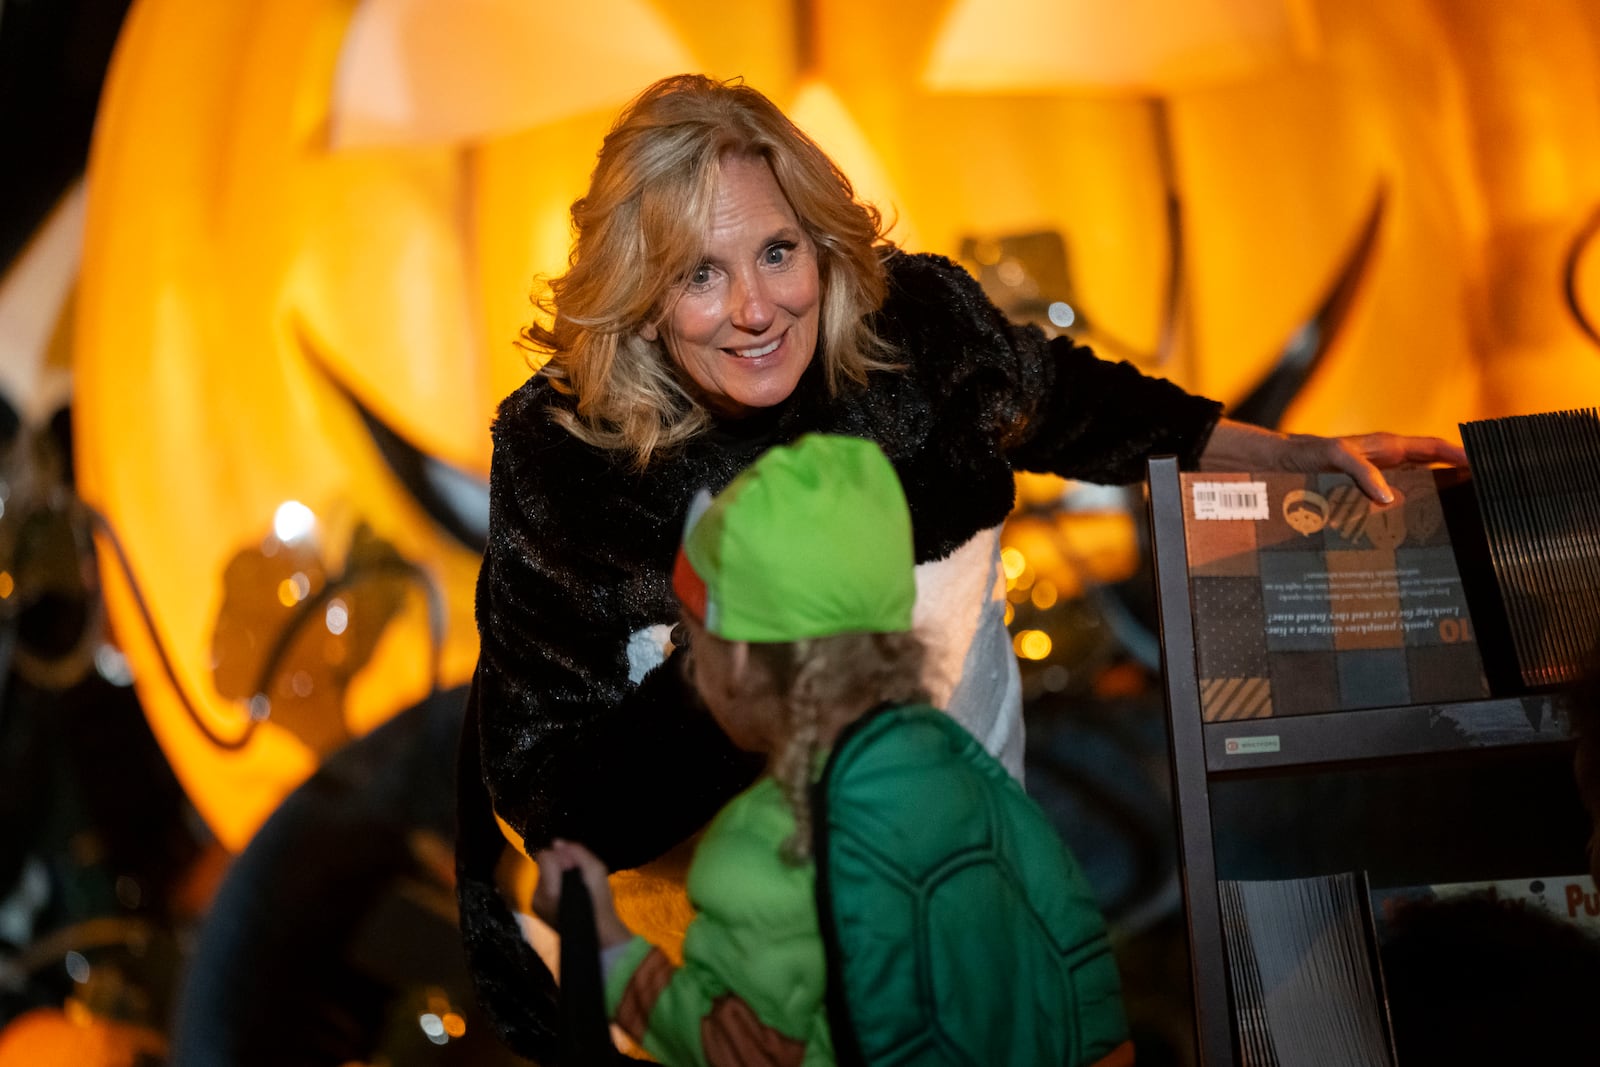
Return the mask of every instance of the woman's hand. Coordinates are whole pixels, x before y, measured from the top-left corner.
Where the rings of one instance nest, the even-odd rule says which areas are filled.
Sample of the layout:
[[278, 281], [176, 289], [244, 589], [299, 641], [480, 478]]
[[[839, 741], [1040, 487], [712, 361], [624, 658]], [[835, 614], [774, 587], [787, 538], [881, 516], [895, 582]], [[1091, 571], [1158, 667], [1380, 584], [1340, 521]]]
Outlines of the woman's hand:
[[625, 942], [633, 936], [617, 915], [610, 890], [607, 870], [603, 862], [581, 844], [555, 839], [549, 848], [538, 852], [534, 857], [538, 867], [538, 880], [532, 899], [533, 909], [539, 917], [553, 928], [557, 928], [563, 874], [570, 869], [579, 869], [593, 904], [599, 944], [603, 950]]
[[1408, 464], [1444, 464], [1466, 467], [1467, 459], [1464, 449], [1441, 438], [1380, 433], [1335, 437], [1300, 434], [1285, 434], [1226, 419], [1218, 423], [1200, 458], [1200, 469], [1218, 471], [1259, 471], [1274, 470], [1300, 473], [1347, 472], [1370, 499], [1385, 504], [1393, 501], [1393, 494], [1380, 470]]

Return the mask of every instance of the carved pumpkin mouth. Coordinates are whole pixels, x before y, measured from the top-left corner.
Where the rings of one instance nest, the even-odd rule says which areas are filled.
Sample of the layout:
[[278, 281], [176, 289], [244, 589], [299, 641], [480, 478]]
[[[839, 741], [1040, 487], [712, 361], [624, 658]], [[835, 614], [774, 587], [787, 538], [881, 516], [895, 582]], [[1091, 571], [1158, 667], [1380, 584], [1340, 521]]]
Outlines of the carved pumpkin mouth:
[[354, 408], [385, 464], [434, 523], [467, 550], [480, 555], [486, 547], [489, 514], [488, 483], [417, 448], [376, 413], [338, 374], [302, 322], [295, 322], [294, 333], [308, 364]]

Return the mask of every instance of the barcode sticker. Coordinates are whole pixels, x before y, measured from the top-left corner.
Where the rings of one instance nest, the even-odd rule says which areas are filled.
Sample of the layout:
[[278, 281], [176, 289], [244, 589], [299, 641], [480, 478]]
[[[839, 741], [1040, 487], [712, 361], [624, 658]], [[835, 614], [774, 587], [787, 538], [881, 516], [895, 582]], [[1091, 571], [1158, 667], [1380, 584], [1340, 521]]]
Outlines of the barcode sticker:
[[1195, 482], [1192, 487], [1195, 518], [1219, 520], [1263, 520], [1269, 517], [1266, 483], [1262, 482]]

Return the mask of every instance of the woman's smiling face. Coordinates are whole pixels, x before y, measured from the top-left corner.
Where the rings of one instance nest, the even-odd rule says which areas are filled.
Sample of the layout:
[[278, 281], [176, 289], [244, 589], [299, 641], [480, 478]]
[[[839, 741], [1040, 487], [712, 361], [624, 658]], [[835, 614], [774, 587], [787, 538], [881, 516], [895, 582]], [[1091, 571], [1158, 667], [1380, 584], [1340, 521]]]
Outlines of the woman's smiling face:
[[691, 380], [698, 400], [717, 416], [736, 418], [780, 403], [791, 394], [814, 355], [819, 327], [821, 287], [816, 251], [763, 159], [727, 156], [721, 162], [704, 256], [674, 297], [662, 327], [646, 326], [641, 332], [648, 341], [662, 335], [671, 358]]

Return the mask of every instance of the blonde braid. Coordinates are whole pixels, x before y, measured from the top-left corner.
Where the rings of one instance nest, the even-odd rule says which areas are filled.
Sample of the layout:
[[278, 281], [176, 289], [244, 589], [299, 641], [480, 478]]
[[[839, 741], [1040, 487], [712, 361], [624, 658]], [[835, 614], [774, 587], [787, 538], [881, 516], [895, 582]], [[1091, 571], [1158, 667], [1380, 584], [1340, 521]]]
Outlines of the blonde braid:
[[810, 857], [812, 824], [809, 792], [824, 709], [818, 690], [818, 678], [827, 668], [826, 657], [810, 657], [812, 641], [798, 641], [792, 647], [796, 669], [791, 681], [786, 703], [787, 730], [785, 739], [773, 762], [772, 774], [782, 789], [795, 819], [795, 833], [782, 845], [781, 854], [787, 863], [800, 864]]
[[810, 793], [813, 770], [824, 728], [836, 732], [859, 713], [884, 702], [903, 704], [927, 699], [921, 681], [923, 646], [910, 633], [862, 634], [838, 635], [786, 643], [750, 646], [782, 696], [785, 738], [772, 757], [769, 772], [778, 783], [797, 823], [795, 833], [784, 844], [781, 852], [786, 861], [799, 864], [810, 857], [812, 849], [812, 816]]

